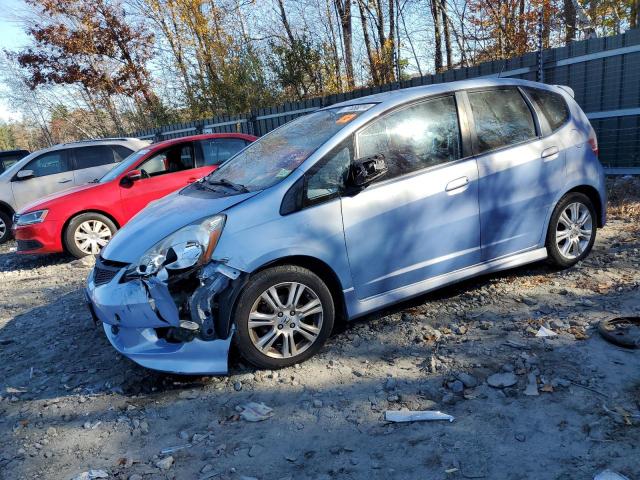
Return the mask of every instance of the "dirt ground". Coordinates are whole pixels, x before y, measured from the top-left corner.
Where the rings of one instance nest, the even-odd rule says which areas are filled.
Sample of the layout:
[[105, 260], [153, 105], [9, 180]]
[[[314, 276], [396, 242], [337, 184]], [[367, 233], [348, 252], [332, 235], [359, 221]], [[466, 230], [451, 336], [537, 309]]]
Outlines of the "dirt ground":
[[[91, 267], [64, 256], [17, 256], [13, 242], [0, 246], [0, 479], [41, 479], [104, 478], [138, 480], [163, 479], [472, 479], [590, 479], [606, 468], [640, 480], [640, 350], [626, 350], [604, 341], [594, 327], [601, 318], [640, 314], [640, 202], [629, 194], [640, 189], [632, 180], [618, 180], [613, 187], [609, 225], [599, 233], [593, 254], [573, 269], [558, 272], [541, 263], [468, 281], [351, 324], [336, 331], [320, 355], [303, 364], [276, 372], [255, 370], [232, 358], [232, 374], [224, 378], [177, 377], [149, 372], [118, 355], [91, 321], [81, 292]], [[440, 410], [455, 417], [454, 422], [385, 423], [384, 411], [401, 409]], [[261, 402], [273, 409], [271, 417], [256, 423], [245, 421], [238, 413], [246, 402]], [[549, 338], [534, 337], [542, 324], [559, 334]], [[493, 388], [496, 372], [512, 387]]]

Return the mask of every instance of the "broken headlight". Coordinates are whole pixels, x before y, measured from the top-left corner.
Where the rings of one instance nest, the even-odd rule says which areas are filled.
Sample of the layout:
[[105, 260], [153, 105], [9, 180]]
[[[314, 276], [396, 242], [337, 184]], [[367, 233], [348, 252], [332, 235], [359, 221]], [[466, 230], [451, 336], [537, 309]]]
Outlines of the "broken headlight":
[[208, 263], [222, 232], [225, 221], [225, 215], [217, 215], [182, 228], [160, 241], [145, 253], [133, 268], [131, 273], [145, 276], [154, 275], [164, 267], [169, 270], [180, 270], [190, 268], [198, 264]]

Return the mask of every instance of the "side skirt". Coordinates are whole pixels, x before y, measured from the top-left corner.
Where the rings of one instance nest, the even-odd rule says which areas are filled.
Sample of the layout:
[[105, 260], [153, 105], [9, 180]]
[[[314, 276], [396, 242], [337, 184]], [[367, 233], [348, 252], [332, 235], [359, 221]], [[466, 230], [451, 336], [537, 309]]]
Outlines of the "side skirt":
[[353, 288], [344, 291], [345, 298], [350, 320], [364, 315], [379, 309], [426, 293], [463, 280], [483, 274], [512, 268], [542, 260], [547, 258], [547, 251], [545, 247], [510, 255], [434, 277], [378, 295], [359, 300]]

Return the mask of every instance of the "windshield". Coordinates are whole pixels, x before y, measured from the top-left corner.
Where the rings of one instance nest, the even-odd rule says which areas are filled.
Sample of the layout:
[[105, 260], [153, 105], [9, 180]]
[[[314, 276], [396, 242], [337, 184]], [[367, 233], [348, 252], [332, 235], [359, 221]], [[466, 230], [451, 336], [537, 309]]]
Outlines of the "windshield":
[[127, 171], [143, 156], [147, 154], [151, 150], [148, 148], [144, 148], [131, 154], [123, 160], [101, 178], [100, 177], [99, 183], [105, 183], [113, 180], [119, 177], [123, 173]]
[[372, 105], [357, 105], [352, 107], [347, 107], [318, 111], [296, 119], [277, 129], [253, 143], [223, 164], [203, 181], [212, 185], [234, 188], [243, 191], [256, 191], [270, 187], [285, 178], [323, 144]]

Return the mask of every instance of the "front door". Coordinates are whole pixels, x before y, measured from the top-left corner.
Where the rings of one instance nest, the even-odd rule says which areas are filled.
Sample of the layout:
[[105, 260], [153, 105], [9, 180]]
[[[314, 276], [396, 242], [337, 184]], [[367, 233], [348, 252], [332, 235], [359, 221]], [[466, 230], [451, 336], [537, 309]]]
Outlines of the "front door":
[[125, 184], [120, 187], [123, 210], [127, 221], [150, 202], [182, 188], [206, 174], [195, 168], [195, 162], [194, 147], [192, 142], [187, 142], [169, 147], [157, 153], [145, 160], [135, 168], [142, 172], [143, 177], [132, 184]]
[[481, 262], [478, 196], [478, 175], [475, 159], [464, 157], [455, 96], [448, 95], [426, 100], [390, 113], [366, 126], [356, 136], [357, 157], [364, 158], [383, 153], [389, 169], [385, 177], [357, 194], [341, 198], [345, 238], [350, 266], [357, 297], [363, 299], [388, 292]]
[[15, 209], [18, 211], [28, 204], [40, 199], [44, 196], [64, 190], [74, 186], [73, 179], [73, 173], [68, 150], [57, 150], [42, 154], [27, 163], [20, 171], [24, 173], [30, 171], [33, 176], [20, 178], [17, 173], [14, 177], [11, 184], [15, 202]]

